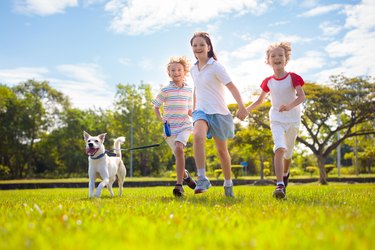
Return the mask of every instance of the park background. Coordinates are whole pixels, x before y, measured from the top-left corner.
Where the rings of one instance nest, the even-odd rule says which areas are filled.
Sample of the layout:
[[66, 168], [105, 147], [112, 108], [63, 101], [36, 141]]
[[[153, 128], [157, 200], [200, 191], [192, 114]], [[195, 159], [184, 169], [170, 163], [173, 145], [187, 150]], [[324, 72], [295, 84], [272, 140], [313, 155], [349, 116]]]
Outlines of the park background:
[[[83, 129], [92, 134], [107, 133], [106, 148], [111, 149], [113, 139], [119, 136], [126, 136], [125, 148], [154, 144], [162, 142], [162, 128], [152, 111], [151, 101], [160, 88], [168, 83], [166, 64], [170, 56], [186, 55], [194, 62], [189, 42], [191, 36], [195, 31], [204, 30], [210, 33], [220, 61], [226, 68], [243, 95], [244, 102], [250, 103], [256, 96], [261, 80], [272, 73], [264, 61], [264, 51], [270, 42], [285, 40], [292, 42], [292, 58], [286, 69], [301, 74], [306, 81], [305, 90], [308, 99], [303, 105], [303, 124], [293, 159], [292, 176], [318, 175], [321, 183], [326, 183], [328, 175], [357, 175], [374, 173], [374, 81], [375, 66], [373, 58], [375, 41], [374, 1], [254, 1], [191, 1], [125, 1], [83, 0], [49, 1], [17, 0], [0, 2], [0, 30], [2, 34], [0, 65], [0, 179], [87, 177], [87, 158], [84, 153]], [[236, 121], [236, 136], [229, 144], [233, 165], [248, 164], [243, 174], [263, 177], [273, 175], [272, 156], [272, 140], [267, 119], [269, 105], [268, 101], [242, 123]], [[174, 158], [166, 145], [160, 147], [124, 153], [124, 160], [130, 176], [174, 177]], [[207, 167], [211, 176], [218, 174], [220, 167], [212, 142], [208, 142]], [[190, 140], [186, 149], [187, 169], [193, 173], [195, 169]], [[230, 110], [234, 114], [237, 105], [229, 104]]]

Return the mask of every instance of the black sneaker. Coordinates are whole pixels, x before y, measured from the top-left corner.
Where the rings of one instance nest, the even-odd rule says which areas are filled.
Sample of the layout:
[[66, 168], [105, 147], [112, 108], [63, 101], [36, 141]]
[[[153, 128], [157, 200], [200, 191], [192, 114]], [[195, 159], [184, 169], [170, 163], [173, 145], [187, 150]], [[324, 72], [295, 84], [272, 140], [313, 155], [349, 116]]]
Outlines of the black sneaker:
[[187, 177], [185, 178], [183, 178], [183, 184], [188, 186], [189, 188], [194, 189], [195, 189], [196, 185], [196, 183], [190, 176], [189, 172], [186, 170], [185, 169], [185, 173]]
[[277, 186], [274, 192], [273, 191], [273, 196], [277, 199], [286, 199], [285, 186], [283, 185], [277, 185]]
[[175, 188], [173, 190], [173, 195], [176, 197], [182, 197], [184, 193], [184, 190], [181, 184], [176, 184]]
[[285, 187], [286, 188], [288, 184], [288, 180], [290, 175], [290, 172], [288, 172], [287, 176], [283, 176], [283, 180]]

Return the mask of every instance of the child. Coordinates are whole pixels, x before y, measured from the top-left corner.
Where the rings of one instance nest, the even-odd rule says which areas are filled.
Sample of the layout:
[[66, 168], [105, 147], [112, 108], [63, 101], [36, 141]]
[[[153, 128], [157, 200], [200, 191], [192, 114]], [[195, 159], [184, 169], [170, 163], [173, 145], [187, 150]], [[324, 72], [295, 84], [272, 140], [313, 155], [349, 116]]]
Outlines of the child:
[[[184, 190], [181, 184], [186, 184], [193, 190], [196, 186], [195, 181], [190, 177], [189, 173], [185, 168], [184, 148], [190, 136], [192, 129], [192, 125], [190, 117], [192, 114], [192, 88], [186, 85], [185, 78], [189, 70], [189, 65], [188, 60], [184, 57], [172, 57], [167, 65], [167, 71], [169, 76], [172, 80], [168, 86], [164, 87], [153, 101], [154, 107], [154, 111], [159, 120], [164, 124], [166, 122], [170, 124], [171, 135], [166, 140], [174, 155], [176, 160], [177, 183], [173, 191], [173, 196], [183, 196]], [[160, 108], [164, 104], [164, 116], [161, 115]]]
[[191, 69], [191, 73], [194, 83], [194, 108], [193, 117], [194, 129], [193, 133], [194, 137], [193, 149], [198, 173], [197, 185], [195, 189], [196, 194], [204, 192], [212, 186], [206, 175], [205, 171], [206, 159], [205, 142], [206, 138], [214, 138], [224, 177], [224, 192], [226, 196], [233, 197], [233, 183], [231, 177], [231, 160], [227, 146], [227, 138], [234, 138], [234, 128], [233, 119], [227, 106], [225, 100], [225, 86], [227, 87], [238, 104], [239, 108], [238, 116], [244, 118], [248, 114], [242, 100], [241, 95], [224, 68], [217, 60], [209, 35], [204, 32], [199, 32], [194, 34], [190, 41], [191, 46], [195, 57], [197, 61]]
[[303, 79], [298, 75], [294, 73], [285, 71], [285, 67], [290, 58], [291, 52], [291, 46], [289, 42], [278, 42], [270, 45], [266, 51], [266, 63], [270, 65], [274, 72], [273, 76], [268, 77], [262, 82], [261, 87], [262, 91], [257, 100], [246, 108], [248, 113], [259, 106], [264, 100], [268, 92], [270, 92], [272, 106], [269, 112], [270, 124], [274, 142], [274, 161], [277, 180], [277, 186], [272, 196], [283, 199], [286, 198], [286, 187], [288, 183], [289, 173], [289, 167], [291, 163], [291, 159], [294, 146], [301, 120], [300, 104], [305, 100], [305, 95], [302, 87], [304, 83]]

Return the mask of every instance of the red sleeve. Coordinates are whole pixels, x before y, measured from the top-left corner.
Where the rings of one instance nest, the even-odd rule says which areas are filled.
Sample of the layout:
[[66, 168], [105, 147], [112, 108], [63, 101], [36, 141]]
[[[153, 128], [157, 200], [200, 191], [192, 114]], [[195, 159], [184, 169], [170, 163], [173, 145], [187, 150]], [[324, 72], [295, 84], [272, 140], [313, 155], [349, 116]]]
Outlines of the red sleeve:
[[270, 77], [266, 77], [268, 78], [264, 79], [260, 86], [263, 91], [267, 93], [270, 91], [270, 90], [268, 86], [268, 82], [272, 77], [272, 76]]
[[298, 86], [302, 86], [301, 87], [304, 85], [304, 79], [303, 81], [302, 77], [295, 73], [290, 72], [291, 80], [292, 78], [292, 83], [294, 87], [294, 88]]

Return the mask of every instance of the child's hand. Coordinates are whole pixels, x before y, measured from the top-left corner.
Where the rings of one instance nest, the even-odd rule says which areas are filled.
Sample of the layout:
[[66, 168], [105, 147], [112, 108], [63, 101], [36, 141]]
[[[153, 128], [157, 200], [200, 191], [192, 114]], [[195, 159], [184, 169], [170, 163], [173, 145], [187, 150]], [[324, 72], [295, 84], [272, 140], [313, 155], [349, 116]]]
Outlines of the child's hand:
[[289, 105], [281, 105], [279, 109], [279, 112], [288, 111], [291, 109], [287, 106]]
[[248, 113], [249, 112], [245, 109], [247, 108], [241, 108], [236, 112], [236, 116], [242, 121], [247, 117]]

